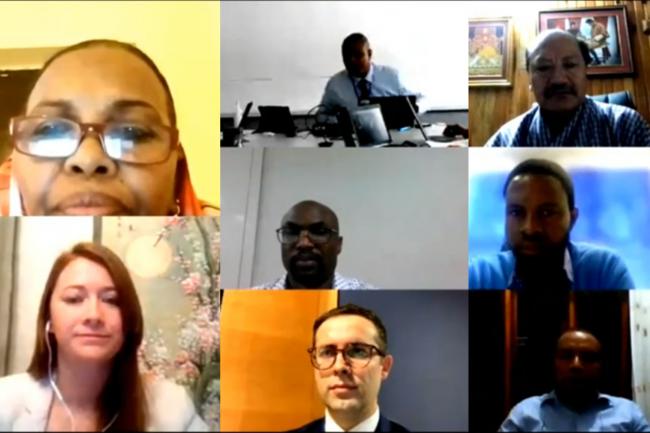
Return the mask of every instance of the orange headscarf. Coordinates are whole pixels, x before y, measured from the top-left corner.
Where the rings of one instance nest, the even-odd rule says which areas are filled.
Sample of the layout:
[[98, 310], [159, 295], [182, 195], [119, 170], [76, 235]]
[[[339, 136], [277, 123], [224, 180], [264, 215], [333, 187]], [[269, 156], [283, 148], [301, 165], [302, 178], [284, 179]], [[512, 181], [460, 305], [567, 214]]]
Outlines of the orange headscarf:
[[[176, 195], [179, 207], [178, 211], [180, 216], [202, 216], [215, 213], [218, 209], [198, 199], [193, 188], [190, 177], [186, 159], [184, 158], [178, 160], [177, 169], [177, 182]], [[11, 158], [0, 165], [0, 216], [8, 216], [10, 209], [9, 191], [11, 175]], [[211, 208], [216, 210], [211, 212], [205, 210]]]

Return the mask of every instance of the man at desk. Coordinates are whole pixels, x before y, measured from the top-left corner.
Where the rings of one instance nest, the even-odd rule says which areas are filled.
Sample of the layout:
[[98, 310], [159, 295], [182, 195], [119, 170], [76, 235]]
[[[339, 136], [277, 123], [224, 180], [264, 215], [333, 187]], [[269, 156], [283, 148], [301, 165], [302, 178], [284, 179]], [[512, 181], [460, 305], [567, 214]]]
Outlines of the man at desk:
[[600, 343], [595, 336], [588, 332], [580, 330], [569, 330], [561, 335], [558, 341], [555, 356], [555, 369], [556, 385], [555, 390], [543, 395], [530, 397], [516, 404], [498, 431], [506, 432], [565, 431], [611, 431], [650, 432], [650, 426], [638, 405], [627, 399], [599, 393], [598, 384], [602, 367]]
[[506, 230], [507, 242], [501, 252], [490, 256], [473, 259], [469, 267], [469, 289], [475, 289], [552, 290], [575, 289], [633, 289], [634, 285], [629, 272], [621, 258], [610, 250], [583, 243], [571, 242], [568, 236], [578, 218], [578, 209], [575, 204], [573, 183], [568, 173], [556, 163], [541, 159], [529, 159], [516, 166], [508, 175], [503, 190], [506, 201]]
[[362, 33], [353, 33], [346, 37], [342, 44], [342, 54], [345, 70], [339, 72], [329, 79], [321, 102], [321, 111], [327, 113], [334, 113], [338, 107], [343, 107], [351, 112], [371, 97], [399, 96], [412, 95], [405, 87], [401, 81], [397, 70], [391, 67], [374, 64], [371, 60], [373, 52], [369, 45], [368, 39]]
[[554, 29], [542, 32], [526, 50], [526, 65], [529, 76], [529, 87], [533, 91], [537, 104], [528, 111], [505, 124], [487, 141], [486, 146], [501, 147], [578, 147], [601, 146], [650, 146], [650, 126], [636, 111], [623, 106], [598, 102], [586, 96], [587, 80], [587, 66], [591, 61], [587, 44], [568, 31]]
[[292, 432], [408, 432], [406, 428], [384, 416], [378, 405], [378, 398], [382, 382], [388, 378], [393, 364], [393, 356], [388, 353], [387, 332], [380, 318], [372, 311], [353, 304], [348, 304], [328, 311], [315, 320], [313, 327], [312, 347], [308, 350], [313, 367], [317, 391], [326, 408], [324, 416]]
[[293, 205], [282, 219], [281, 227], [276, 230], [278, 240], [281, 244], [281, 251], [283, 264], [287, 272], [275, 281], [256, 287], [262, 289], [357, 289], [373, 289], [374, 287], [358, 279], [344, 277], [336, 272], [337, 258], [342, 249], [343, 238], [339, 233], [339, 225], [337, 215], [328, 207], [316, 201], [306, 200]]

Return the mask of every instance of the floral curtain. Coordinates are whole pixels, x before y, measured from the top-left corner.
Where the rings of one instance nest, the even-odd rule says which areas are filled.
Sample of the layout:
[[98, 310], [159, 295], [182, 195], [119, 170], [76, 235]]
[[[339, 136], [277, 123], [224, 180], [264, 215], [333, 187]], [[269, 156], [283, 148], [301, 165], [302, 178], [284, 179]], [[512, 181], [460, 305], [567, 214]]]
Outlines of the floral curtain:
[[650, 291], [630, 291], [630, 298], [631, 347], [632, 351], [633, 389], [634, 399], [644, 412], [647, 418], [650, 419]]
[[212, 217], [180, 218], [119, 217], [101, 219], [101, 242], [116, 251], [124, 260], [134, 279], [145, 316], [145, 336], [140, 351], [140, 365], [143, 372], [172, 380], [188, 388], [198, 411], [213, 431], [219, 430], [220, 370], [220, 340], [219, 336], [220, 310], [219, 278], [220, 274], [220, 234], [218, 218]]

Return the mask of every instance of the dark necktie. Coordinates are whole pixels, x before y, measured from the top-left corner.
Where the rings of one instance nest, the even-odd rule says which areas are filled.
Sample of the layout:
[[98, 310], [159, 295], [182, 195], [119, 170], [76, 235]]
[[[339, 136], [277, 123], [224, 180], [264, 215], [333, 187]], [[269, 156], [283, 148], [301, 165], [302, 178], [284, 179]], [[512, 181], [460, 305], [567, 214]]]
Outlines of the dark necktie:
[[368, 100], [370, 97], [370, 82], [365, 79], [366, 78], [363, 78], [359, 81], [358, 85], [359, 91], [360, 92], [359, 97], [360, 100]]

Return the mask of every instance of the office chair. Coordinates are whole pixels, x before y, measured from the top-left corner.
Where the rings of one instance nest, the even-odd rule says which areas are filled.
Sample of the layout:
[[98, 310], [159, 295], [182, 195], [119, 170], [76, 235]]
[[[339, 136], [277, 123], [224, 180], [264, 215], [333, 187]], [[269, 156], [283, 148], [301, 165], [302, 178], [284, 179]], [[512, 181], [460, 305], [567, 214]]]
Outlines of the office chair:
[[633, 100], [631, 93], [628, 91], [620, 91], [622, 92], [617, 92], [600, 95], [593, 95], [592, 99], [596, 101], [624, 106], [632, 109], [636, 109]]

